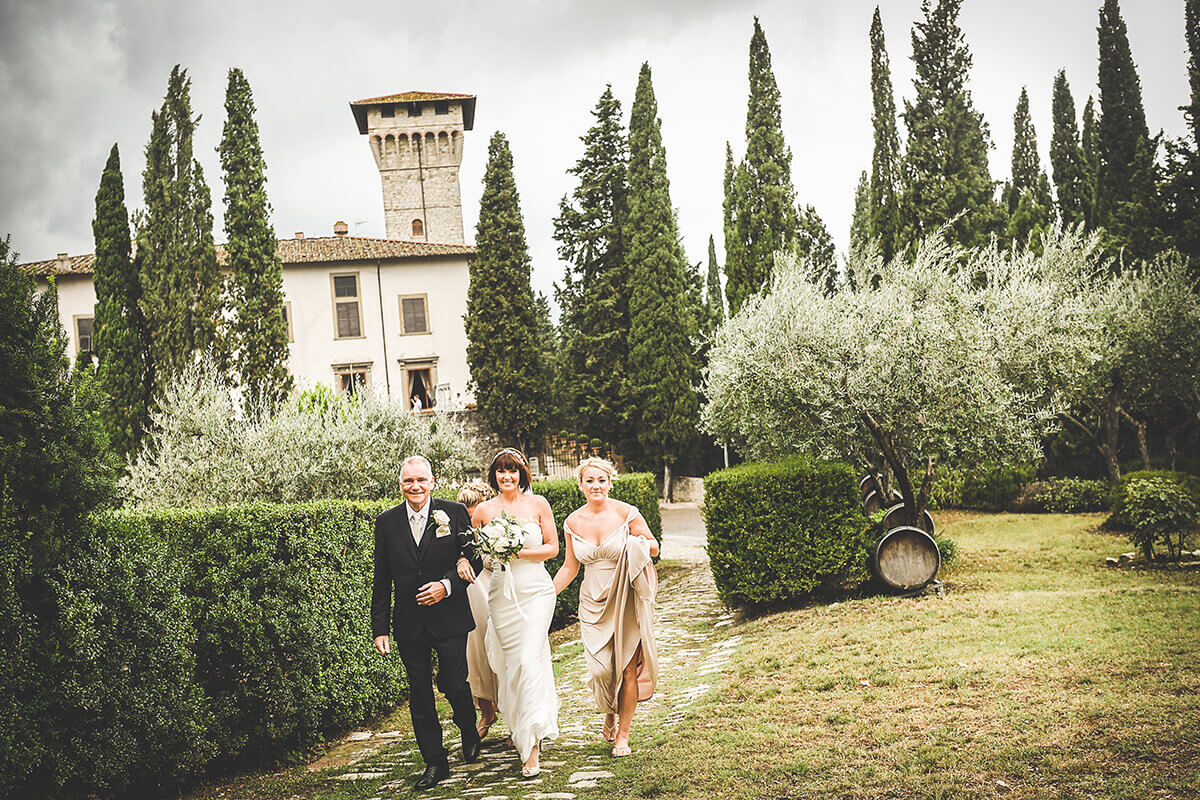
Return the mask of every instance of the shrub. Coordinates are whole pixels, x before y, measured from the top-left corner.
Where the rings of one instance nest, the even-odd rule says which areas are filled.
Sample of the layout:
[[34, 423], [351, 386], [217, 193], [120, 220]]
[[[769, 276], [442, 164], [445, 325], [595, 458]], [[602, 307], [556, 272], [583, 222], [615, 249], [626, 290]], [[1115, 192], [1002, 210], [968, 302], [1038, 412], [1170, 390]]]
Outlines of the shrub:
[[416, 453], [428, 457], [440, 481], [459, 481], [476, 462], [475, 453], [457, 421], [447, 415], [426, 416], [409, 413], [402, 402], [385, 400], [367, 391], [350, 398], [320, 388], [293, 395], [275, 412], [238, 411], [227, 386], [210, 365], [193, 366], [169, 386], [146, 442], [122, 487], [126, 499], [139, 504], [176, 507], [207, 506], [247, 502], [295, 503], [326, 499], [379, 499], [396, 494], [399, 466], [404, 457]]
[[705, 478], [705, 514], [711, 567], [720, 598], [727, 604], [741, 606], [790, 600], [806, 595], [824, 583], [844, 579], [864, 564], [867, 522], [861, 513], [855, 472], [847, 464], [794, 459], [771, 463], [750, 463], [713, 473]]
[[[658, 505], [658, 498], [653, 473], [630, 473], [617, 477], [609, 496], [636, 506], [646, 520], [651, 532], [660, 543], [662, 538], [661, 516]], [[559, 556], [544, 563], [552, 576], [562, 564], [565, 557], [565, 546], [563, 524], [567, 516], [586, 502], [575, 480], [568, 479], [556, 479], [533, 483], [532, 491], [545, 497], [553, 510], [559, 536], [560, 551]], [[554, 613], [554, 626], [561, 626], [573, 620], [577, 616], [578, 606], [579, 577], [559, 594]]]
[[42, 584], [53, 599], [38, 618], [27, 619], [22, 639], [37, 637], [41, 652], [32, 657], [25, 647], [6, 645], [1, 654], [6, 673], [15, 668], [33, 679], [14, 686], [24, 715], [23, 747], [32, 759], [23, 775], [6, 767], [0, 781], [0, 797], [71, 798], [165, 795], [202, 769], [214, 751], [208, 732], [210, 715], [195, 675], [188, 604], [180, 591], [180, 564], [167, 557], [157, 541], [137, 536], [108, 536], [105, 530], [84, 521], [76, 531], [70, 559]]
[[935, 473], [931, 491], [929, 508], [933, 510], [957, 508], [962, 507], [962, 498], [964, 475], [962, 471], [948, 467], [939, 467]]
[[991, 464], [984, 464], [978, 468], [963, 471], [962, 487], [959, 507], [988, 511], [1004, 511], [1010, 509], [1023, 488], [1034, 478], [1035, 468], [1030, 465], [1017, 465], [1011, 466]]
[[1180, 486], [1193, 499], [1200, 503], [1200, 476], [1184, 472], [1164, 470], [1143, 470], [1125, 473], [1119, 485], [1111, 490], [1111, 504], [1112, 514], [1104, 525], [1109, 528], [1128, 531], [1133, 529], [1133, 521], [1126, 512], [1127, 501], [1126, 497], [1129, 485], [1134, 482], [1151, 478], [1168, 480]]
[[1145, 475], [1124, 480], [1121, 489], [1121, 517], [1128, 522], [1132, 540], [1148, 560], [1153, 558], [1154, 543], [1161, 541], [1175, 559], [1183, 549], [1184, 537], [1194, 527], [1200, 508], [1196, 493], [1182, 481], [1160, 475]]
[[1108, 510], [1110, 506], [1109, 486], [1106, 481], [1075, 478], [1053, 478], [1042, 481], [1037, 481], [1027, 485], [1013, 505], [1015, 510], [1026, 513], [1082, 513]]
[[[201, 509], [127, 510], [97, 516], [95, 524], [113, 544], [113, 557], [99, 566], [120, 576], [132, 572], [149, 585], [107, 608], [92, 600], [79, 601], [79, 618], [107, 620], [94, 646], [104, 649], [96, 671], [110, 665], [125, 687], [106, 700], [105, 711], [114, 715], [112, 740], [132, 785], [169, 777], [181, 782], [203, 770], [267, 763], [311, 745], [394, 706], [406, 690], [397, 659], [380, 659], [372, 649], [369, 616], [373, 550], [373, 519], [387, 504], [326, 502], [293, 506], [251, 505]], [[86, 592], [109, 592], [93, 578]], [[114, 593], [130, 585], [128, 578], [113, 585]]]

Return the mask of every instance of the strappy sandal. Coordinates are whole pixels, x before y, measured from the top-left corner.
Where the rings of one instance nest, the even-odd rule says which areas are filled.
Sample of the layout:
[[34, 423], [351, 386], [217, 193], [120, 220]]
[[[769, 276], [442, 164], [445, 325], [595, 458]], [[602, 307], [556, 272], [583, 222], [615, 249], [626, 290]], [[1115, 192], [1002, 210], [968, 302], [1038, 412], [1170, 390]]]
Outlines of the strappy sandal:
[[613, 757], [623, 757], [630, 756], [632, 752], [628, 744], [623, 745], [618, 745], [613, 747], [612, 754]]
[[478, 725], [477, 733], [481, 741], [485, 738], [491, 727], [499, 718], [495, 717], [490, 722]]
[[615, 742], [618, 724], [615, 717], [610, 728], [607, 717], [602, 726], [602, 738], [608, 742]]

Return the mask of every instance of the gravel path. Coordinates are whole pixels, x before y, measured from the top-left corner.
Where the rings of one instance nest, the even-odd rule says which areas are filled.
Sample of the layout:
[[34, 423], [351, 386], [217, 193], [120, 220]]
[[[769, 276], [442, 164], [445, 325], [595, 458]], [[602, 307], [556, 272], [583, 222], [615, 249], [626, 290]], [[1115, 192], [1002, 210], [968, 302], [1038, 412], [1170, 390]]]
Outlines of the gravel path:
[[[560, 705], [560, 739], [545, 744], [539, 777], [522, 780], [515, 750], [502, 744], [507, 733], [502, 719], [491, 729], [479, 761], [469, 765], [460, 761], [457, 731], [448, 718], [442, 721], [450, 751], [451, 777], [432, 790], [416, 794], [411, 786], [423, 768], [410, 734], [398, 731], [358, 731], [309, 768], [329, 779], [331, 787], [342, 781], [360, 782], [371, 793], [370, 783], [378, 785], [368, 797], [383, 800], [412, 796], [466, 800], [554, 799], [571, 800], [579, 789], [601, 786], [612, 774], [608, 769], [611, 746], [600, 738], [601, 717], [586, 686], [586, 670], [577, 629], [571, 629], [554, 647]], [[641, 704], [634, 719], [631, 742], [636, 760], [642, 732], [658, 727], [673, 726], [697, 710], [700, 701], [719, 680], [740, 640], [731, 630], [732, 618], [718, 601], [707, 559], [702, 515], [695, 504], [663, 504], [663, 561], [682, 568], [665, 570], [656, 605], [656, 631], [661, 673], [656, 696]]]

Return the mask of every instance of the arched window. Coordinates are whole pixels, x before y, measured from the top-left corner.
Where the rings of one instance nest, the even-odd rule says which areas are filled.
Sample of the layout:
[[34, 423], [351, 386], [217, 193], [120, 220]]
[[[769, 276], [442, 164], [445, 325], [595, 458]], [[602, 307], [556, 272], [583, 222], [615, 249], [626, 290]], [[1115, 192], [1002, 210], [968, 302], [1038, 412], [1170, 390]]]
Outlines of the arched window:
[[412, 221], [412, 235], [415, 237], [423, 236], [424, 234], [422, 219], [417, 218]]

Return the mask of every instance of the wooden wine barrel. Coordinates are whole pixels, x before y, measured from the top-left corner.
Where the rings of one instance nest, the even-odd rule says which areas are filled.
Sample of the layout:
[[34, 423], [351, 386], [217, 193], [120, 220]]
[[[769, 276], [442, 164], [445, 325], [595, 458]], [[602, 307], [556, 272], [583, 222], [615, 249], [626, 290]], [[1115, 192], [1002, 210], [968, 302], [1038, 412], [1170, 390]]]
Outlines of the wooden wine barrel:
[[870, 492], [874, 490], [874, 485], [871, 474], [862, 478], [859, 483], [860, 495], [860, 500], [865, 499]]
[[[890, 507], [885, 511], [880, 527], [885, 530], [889, 530], [909, 524], [905, 517], [905, 504], [901, 502]], [[922, 520], [914, 526], [932, 535], [935, 531], [934, 521], [928, 510], [922, 512]]]
[[928, 533], [915, 527], [902, 526], [889, 530], [881, 537], [872, 554], [871, 563], [872, 570], [884, 583], [895, 590], [908, 591], [922, 588], [935, 579], [940, 566], [941, 556], [935, 541]]
[[[865, 514], [870, 515], [885, 507], [885, 504], [881, 502], [877, 492], [873, 490], [862, 500], [863, 510]], [[902, 500], [902, 495], [893, 489], [893, 498], [886, 504], [889, 508]]]

